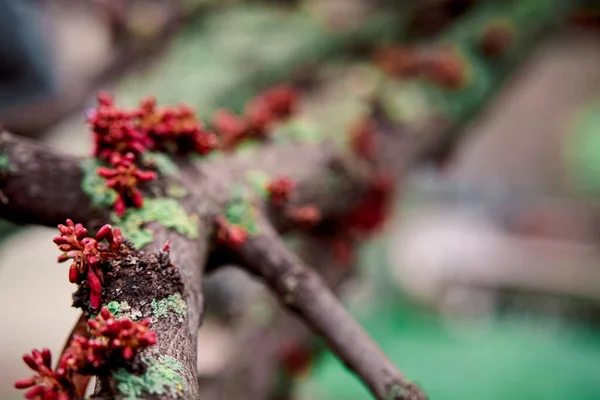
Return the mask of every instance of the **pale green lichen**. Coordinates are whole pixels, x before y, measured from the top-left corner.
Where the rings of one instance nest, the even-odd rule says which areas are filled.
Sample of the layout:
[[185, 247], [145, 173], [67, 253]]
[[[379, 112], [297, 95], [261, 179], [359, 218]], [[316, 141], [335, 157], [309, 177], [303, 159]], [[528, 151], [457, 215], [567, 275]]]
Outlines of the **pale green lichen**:
[[0, 153], [0, 172], [3, 174], [10, 174], [10, 173], [15, 171], [14, 167], [11, 163], [9, 158], [7, 154], [4, 153]]
[[171, 312], [177, 315], [177, 316], [181, 321], [186, 313], [187, 309], [187, 305], [178, 292], [165, 298], [159, 300], [153, 299], [151, 305], [153, 317], [157, 319], [165, 317]]
[[179, 171], [178, 167], [168, 155], [163, 153], [149, 152], [145, 152], [142, 156], [144, 164], [156, 167], [160, 175], [164, 175], [169, 176], [176, 175]]
[[113, 377], [117, 383], [117, 388], [121, 394], [125, 395], [125, 400], [136, 400], [141, 398], [144, 393], [161, 396], [161, 398], [169, 397], [174, 398], [182, 398], [185, 390], [183, 376], [184, 369], [182, 364], [173, 357], [162, 355], [157, 360], [143, 356], [143, 360], [147, 367], [146, 372], [142, 375], [138, 376], [123, 369], [118, 370], [113, 373]]
[[408, 395], [408, 391], [405, 388], [398, 384], [393, 384], [387, 394], [386, 399], [387, 400], [397, 400], [395, 399], [403, 398]]
[[83, 177], [81, 183], [82, 190], [89, 196], [93, 205], [97, 207], [109, 207], [113, 205], [116, 199], [117, 195], [116, 191], [106, 187], [106, 183], [104, 179], [97, 175], [96, 169], [99, 167], [104, 165], [94, 158], [86, 158], [81, 161], [80, 166], [83, 173]]
[[258, 225], [256, 219], [257, 211], [255, 206], [252, 201], [252, 196], [248, 188], [242, 185], [234, 185], [231, 189], [231, 201], [229, 202], [225, 211], [225, 217], [229, 223], [244, 227], [250, 235], [255, 235], [259, 233]]
[[155, 199], [145, 199], [143, 208], [139, 209], [129, 208], [123, 217], [118, 217], [113, 213], [111, 217], [114, 224], [120, 228], [124, 237], [128, 238], [139, 249], [150, 243], [153, 237], [152, 231], [148, 229], [144, 229], [143, 225], [150, 222], [156, 222], [167, 228], [173, 229], [182, 234], [192, 239], [199, 238], [198, 225], [198, 215], [193, 213], [188, 215], [183, 206], [174, 199], [170, 198], [159, 198]]
[[110, 301], [106, 306], [106, 307], [116, 319], [121, 317], [123, 312], [127, 311], [130, 307], [129, 306], [126, 302], [120, 303], [116, 301]]
[[141, 319], [142, 315], [141, 311], [133, 308], [129, 305], [127, 301], [122, 302], [112, 301], [105, 306], [112, 313], [114, 317], [118, 319], [123, 318], [128, 318], [132, 320], [136, 320]]
[[256, 170], [251, 170], [246, 173], [246, 180], [251, 186], [254, 190], [256, 194], [260, 196], [261, 198], [266, 199], [268, 196], [267, 186], [270, 179], [269, 175], [262, 171]]

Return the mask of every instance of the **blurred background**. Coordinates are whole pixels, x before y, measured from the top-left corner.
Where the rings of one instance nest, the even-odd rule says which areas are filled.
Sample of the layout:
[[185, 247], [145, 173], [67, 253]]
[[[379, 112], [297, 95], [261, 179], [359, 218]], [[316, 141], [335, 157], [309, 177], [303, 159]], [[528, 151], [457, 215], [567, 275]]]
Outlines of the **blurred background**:
[[[291, 80], [307, 90], [302, 113], [318, 128], [343, 135], [350, 123], [366, 110], [374, 96], [406, 122], [416, 123], [441, 108], [454, 121], [461, 136], [444, 162], [424, 162], [406, 177], [386, 229], [357, 248], [360, 261], [352, 279], [341, 288], [341, 296], [356, 318], [409, 377], [423, 386], [432, 399], [600, 399], [600, 5], [594, 1], [494, 0], [419, 0], [403, 2], [380, 0], [265, 0], [261, 1], [161, 0], [2, 0], [0, 4], [0, 122], [6, 130], [36, 138], [73, 154], [88, 155], [92, 141], [83, 119], [98, 89], [111, 90], [120, 104], [133, 105], [144, 95], [155, 94], [160, 104], [187, 102], [204, 118], [222, 106], [239, 110], [247, 100], [272, 84]], [[63, 265], [57, 265], [53, 228], [3, 226], [0, 255], [0, 399], [22, 398], [12, 386], [15, 380], [30, 376], [21, 354], [43, 345], [58, 353], [79, 313], [70, 307], [72, 288]], [[478, 35], [488, 21], [509, 21], [517, 50], [501, 68], [490, 68], [481, 55], [470, 54], [470, 79], [480, 84], [477, 90], [444, 91], [435, 108], [420, 83], [396, 75], [382, 90], [382, 73], [373, 56], [384, 45], [424, 46], [441, 41], [461, 47], [468, 34]], [[199, 340], [200, 380], [210, 380], [224, 368], [233, 349], [239, 315], [261, 315], [271, 302], [261, 287], [242, 273], [224, 269], [206, 282], [208, 315]], [[331, 354], [319, 347], [308, 370], [296, 377], [294, 391], [285, 398], [300, 400], [354, 400], [370, 398], [367, 391]], [[537, 24], [544, 25], [536, 35], [526, 33]]]

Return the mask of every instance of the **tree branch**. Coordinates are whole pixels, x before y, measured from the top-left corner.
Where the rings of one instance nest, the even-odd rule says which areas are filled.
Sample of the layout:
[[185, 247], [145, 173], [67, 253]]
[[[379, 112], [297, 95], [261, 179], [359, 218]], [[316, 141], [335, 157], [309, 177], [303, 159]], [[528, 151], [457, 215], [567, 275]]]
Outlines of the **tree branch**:
[[69, 218], [84, 223], [95, 220], [100, 221], [108, 219], [108, 212], [93, 207], [89, 198], [80, 187], [83, 174], [77, 157], [62, 154], [41, 143], [13, 135], [3, 131], [0, 135], [0, 217], [16, 223], [34, 223], [40, 225], [55, 226]]
[[[245, 318], [230, 328], [236, 338], [234, 342], [239, 344], [232, 353], [227, 363], [219, 373], [207, 382], [201, 382], [201, 398], [205, 400], [224, 400], [242, 398], [249, 400], [261, 400], [275, 398], [286, 399], [293, 387], [293, 376], [286, 376], [284, 381], [278, 380], [285, 361], [282, 352], [286, 346], [292, 345], [301, 351], [312, 351], [312, 333], [297, 317], [287, 312], [284, 307], [273, 299], [269, 299], [264, 306], [269, 309], [270, 318], [266, 324], [251, 318]], [[312, 236], [302, 235], [295, 244], [294, 249], [306, 264], [318, 267], [317, 272], [334, 292], [338, 292], [353, 274], [353, 266], [341, 265], [329, 249]], [[314, 358], [314, 350], [310, 356]]]
[[238, 251], [243, 267], [256, 276], [264, 280], [266, 285], [274, 292], [282, 303], [316, 331], [325, 339], [331, 348], [347, 367], [358, 375], [377, 399], [389, 399], [394, 393], [398, 393], [393, 399], [417, 400], [427, 398], [420, 388], [406, 379], [346, 311], [338, 300], [315, 272], [305, 266], [299, 258], [287, 249], [272, 227], [263, 222], [260, 229], [260, 234], [250, 238]]

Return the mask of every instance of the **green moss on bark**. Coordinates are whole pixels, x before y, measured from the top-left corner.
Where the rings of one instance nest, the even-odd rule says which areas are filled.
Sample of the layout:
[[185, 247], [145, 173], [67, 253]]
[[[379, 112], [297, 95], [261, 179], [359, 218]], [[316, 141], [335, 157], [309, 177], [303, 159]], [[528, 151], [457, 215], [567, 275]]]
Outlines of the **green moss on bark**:
[[159, 198], [157, 199], [145, 199], [143, 208], [137, 209], [132, 208], [128, 209], [123, 217], [118, 217], [113, 213], [111, 218], [114, 224], [120, 228], [124, 236], [132, 241], [136, 248], [140, 249], [151, 242], [153, 237], [152, 231], [144, 228], [144, 225], [151, 222], [156, 222], [167, 228], [173, 229], [182, 234], [192, 239], [199, 238], [198, 225], [198, 216], [193, 213], [188, 215], [182, 205], [174, 199], [170, 198]]
[[161, 398], [183, 398], [183, 394], [185, 389], [182, 375], [184, 371], [182, 364], [173, 357], [163, 355], [158, 358], [158, 360], [146, 357], [143, 360], [147, 366], [146, 372], [142, 375], [138, 376], [129, 372], [124, 369], [119, 369], [113, 373], [113, 377], [117, 383], [117, 389], [125, 396], [125, 400], [133, 400], [140, 399], [144, 393], [161, 396]]

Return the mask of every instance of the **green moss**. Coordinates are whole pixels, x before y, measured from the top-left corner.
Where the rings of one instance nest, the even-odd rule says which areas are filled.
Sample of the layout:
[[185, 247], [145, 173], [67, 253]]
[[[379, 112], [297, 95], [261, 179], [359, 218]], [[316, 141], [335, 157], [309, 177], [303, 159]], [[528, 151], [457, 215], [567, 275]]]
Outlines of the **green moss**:
[[143, 359], [147, 366], [146, 372], [140, 376], [131, 373], [122, 368], [113, 373], [113, 377], [117, 383], [118, 390], [125, 396], [125, 400], [133, 400], [140, 399], [144, 393], [175, 398], [182, 398], [184, 390], [184, 383], [182, 375], [184, 371], [182, 364], [172, 357], [168, 356], [160, 356], [157, 360], [145, 357]]
[[268, 192], [266, 188], [270, 179], [269, 175], [262, 171], [258, 170], [251, 170], [246, 172], [246, 179], [251, 186], [254, 190], [260, 197], [264, 199], [268, 197]]
[[106, 187], [105, 180], [97, 175], [96, 170], [99, 167], [104, 165], [94, 158], [86, 158], [81, 161], [80, 166], [83, 172], [83, 176], [81, 184], [82, 189], [89, 197], [93, 205], [99, 207], [109, 207], [113, 205], [118, 194], [113, 190]]
[[110, 301], [105, 307], [112, 313], [114, 317], [118, 319], [123, 318], [128, 318], [132, 320], [141, 319], [142, 315], [141, 311], [133, 308], [125, 300], [124, 302]]
[[142, 155], [144, 164], [155, 166], [157, 169], [160, 175], [166, 175], [164, 176], [174, 175], [178, 174], [179, 170], [178, 166], [172, 161], [171, 157], [166, 154], [162, 153], [150, 152], [146, 152]]
[[140, 249], [151, 242], [153, 236], [152, 231], [148, 229], [144, 229], [143, 225], [150, 222], [156, 222], [167, 228], [173, 229], [181, 234], [193, 239], [199, 237], [198, 226], [198, 216], [195, 214], [188, 215], [185, 210], [175, 199], [169, 198], [158, 198], [156, 199], [144, 199], [144, 208], [140, 209], [129, 208], [123, 217], [117, 217], [113, 212], [112, 217], [112, 222], [121, 229], [124, 236], [132, 241], [137, 248]]
[[15, 171], [14, 167], [11, 163], [9, 158], [7, 154], [4, 153], [0, 153], [0, 172], [4, 174], [8, 174]]
[[152, 313], [155, 318], [159, 319], [167, 316], [170, 311], [176, 314], [180, 320], [185, 316], [187, 309], [187, 305], [178, 292], [165, 298], [159, 300], [153, 299], [151, 303]]
[[252, 196], [249, 190], [245, 186], [237, 185], [231, 188], [232, 198], [227, 207], [225, 213], [225, 217], [229, 223], [242, 226], [247, 230], [250, 235], [255, 235], [259, 233], [258, 226], [256, 219], [256, 208], [252, 202]]

